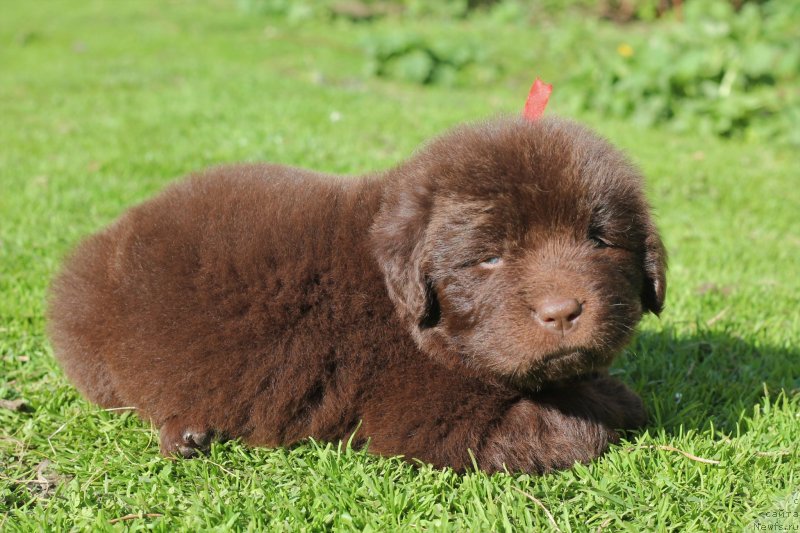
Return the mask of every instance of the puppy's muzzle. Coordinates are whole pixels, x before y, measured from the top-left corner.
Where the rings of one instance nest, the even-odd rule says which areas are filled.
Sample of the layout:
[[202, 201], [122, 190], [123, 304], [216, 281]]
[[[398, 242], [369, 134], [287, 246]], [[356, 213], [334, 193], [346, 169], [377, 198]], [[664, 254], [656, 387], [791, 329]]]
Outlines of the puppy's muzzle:
[[534, 307], [533, 313], [533, 317], [536, 323], [545, 330], [562, 336], [566, 335], [576, 329], [580, 316], [583, 310], [582, 304], [577, 299], [558, 296], [553, 296], [540, 299]]

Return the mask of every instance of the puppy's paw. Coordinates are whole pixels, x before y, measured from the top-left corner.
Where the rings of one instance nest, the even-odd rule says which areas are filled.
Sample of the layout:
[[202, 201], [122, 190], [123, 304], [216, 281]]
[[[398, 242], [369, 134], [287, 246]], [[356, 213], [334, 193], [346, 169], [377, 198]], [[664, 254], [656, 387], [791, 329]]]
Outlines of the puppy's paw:
[[569, 392], [574, 399], [583, 398], [584, 409], [590, 412], [599, 420], [608, 427], [612, 429], [633, 430], [643, 427], [648, 422], [648, 416], [641, 398], [620, 380], [607, 376], [601, 376], [583, 383], [575, 390]]
[[510, 408], [497, 426], [492, 428], [479, 455], [480, 468], [491, 472], [505, 470], [545, 473], [550, 471], [569, 468], [576, 462], [586, 463], [601, 455], [619, 437], [615, 431], [589, 414], [563, 410], [559, 406], [523, 399]]
[[189, 458], [208, 451], [211, 443], [215, 436], [214, 431], [207, 428], [203, 429], [192, 425], [188, 425], [179, 419], [173, 418], [160, 427], [160, 450], [162, 454], [167, 457], [180, 456], [180, 457]]
[[586, 463], [602, 455], [610, 444], [619, 442], [620, 437], [617, 430], [633, 430], [647, 423], [647, 416], [642, 400], [621, 381], [607, 376], [601, 376], [568, 384], [519, 401], [509, 409], [487, 436], [481, 454], [481, 468], [491, 471], [501, 470], [546, 472], [570, 467], [577, 462]]

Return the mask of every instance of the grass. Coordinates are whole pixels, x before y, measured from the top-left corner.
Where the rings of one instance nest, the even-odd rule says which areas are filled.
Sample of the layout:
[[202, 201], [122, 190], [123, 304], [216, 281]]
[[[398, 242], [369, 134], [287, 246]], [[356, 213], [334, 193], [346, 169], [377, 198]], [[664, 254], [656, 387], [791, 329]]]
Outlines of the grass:
[[[531, 530], [557, 527], [564, 531], [733, 530], [780, 522], [795, 526], [800, 519], [774, 516], [800, 510], [800, 240], [797, 154], [779, 148], [645, 130], [591, 116], [580, 116], [630, 153], [647, 175], [649, 190], [671, 257], [668, 306], [661, 319], [649, 318], [614, 369], [642, 395], [652, 416], [649, 426], [593, 463], [548, 476], [457, 474], [371, 456], [343, 445], [311, 442], [291, 449], [247, 449], [234, 442], [214, 446], [209, 458], [170, 462], [159, 457], [155, 429], [129, 415], [103, 411], [83, 401], [59, 371], [43, 332], [44, 290], [66, 252], [84, 235], [107, 224], [126, 207], [144, 199], [180, 175], [218, 162], [267, 159], [332, 172], [354, 173], [389, 166], [410, 153], [417, 144], [456, 123], [520, 109], [530, 78], [540, 72], [558, 83], [559, 65], [542, 53], [534, 73], [530, 48], [544, 39], [516, 26], [486, 41], [512, 65], [498, 83], [448, 90], [365, 78], [361, 39], [389, 25], [310, 22], [290, 28], [278, 19], [247, 15], [227, 1], [186, 2], [146, 0], [111, 4], [99, 1], [20, 2], [4, 6], [0, 25], [0, 400], [24, 400], [28, 410], [0, 409], [0, 531], [148, 529], [160, 530]], [[467, 20], [441, 30], [483, 37], [492, 29]], [[549, 113], [559, 112], [557, 84]], [[419, 31], [437, 31], [436, 21], [426, 21]]]

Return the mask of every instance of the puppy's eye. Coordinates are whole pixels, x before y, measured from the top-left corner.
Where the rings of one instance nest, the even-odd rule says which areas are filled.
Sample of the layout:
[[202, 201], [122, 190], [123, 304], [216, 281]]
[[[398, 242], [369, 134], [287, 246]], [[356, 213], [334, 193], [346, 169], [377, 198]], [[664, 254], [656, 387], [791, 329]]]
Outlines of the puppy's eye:
[[602, 236], [601, 231], [595, 228], [590, 228], [587, 236], [589, 241], [591, 241], [596, 248], [602, 248], [613, 247], [613, 244], [609, 240]]
[[481, 267], [490, 268], [494, 268], [502, 264], [502, 258], [498, 256], [492, 256], [482, 261], [480, 264]]

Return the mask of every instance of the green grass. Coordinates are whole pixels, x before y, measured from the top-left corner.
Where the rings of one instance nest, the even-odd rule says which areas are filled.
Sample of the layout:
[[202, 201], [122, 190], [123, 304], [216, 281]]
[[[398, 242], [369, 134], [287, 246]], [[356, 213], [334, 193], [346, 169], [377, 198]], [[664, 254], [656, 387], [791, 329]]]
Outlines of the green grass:
[[[559, 64], [544, 52], [531, 61], [544, 38], [524, 27], [510, 26], [499, 32], [480, 22], [421, 23], [421, 31], [471, 32], [510, 65], [496, 84], [456, 89], [430, 88], [366, 78], [360, 40], [391, 25], [311, 22], [291, 28], [277, 19], [245, 15], [232, 2], [76, 1], [4, 3], [0, 20], [0, 400], [23, 399], [31, 408], [27, 413], [0, 408], [0, 531], [116, 529], [195, 530], [403, 529], [515, 531], [550, 528], [545, 506], [562, 531], [728, 530], [775, 522], [798, 525], [800, 518], [772, 518], [769, 513], [800, 510], [800, 186], [797, 154], [786, 150], [634, 128], [592, 116], [580, 116], [630, 153], [648, 176], [648, 187], [671, 257], [668, 305], [661, 319], [648, 318], [614, 371], [641, 393], [651, 414], [650, 426], [593, 463], [549, 476], [458, 474], [376, 457], [335, 444], [309, 443], [287, 450], [247, 449], [234, 442], [214, 446], [210, 457], [189, 461], [167, 461], [158, 456], [156, 431], [132, 416], [103, 411], [83, 401], [59, 371], [43, 331], [45, 287], [67, 251], [81, 238], [184, 173], [220, 162], [267, 159], [332, 172], [354, 173], [386, 167], [408, 155], [417, 144], [456, 123], [520, 109], [531, 78], [539, 72], [557, 84], [549, 113], [559, 113]], [[675, 450], [715, 462], [700, 462]]]

